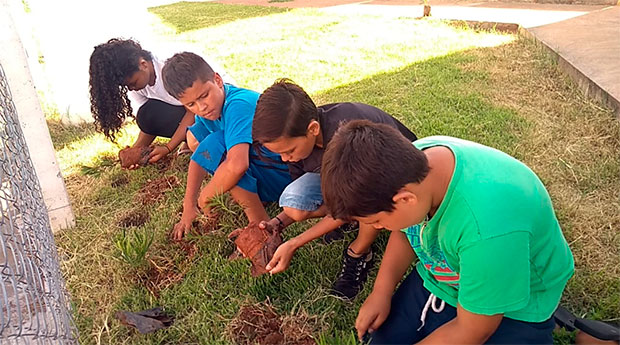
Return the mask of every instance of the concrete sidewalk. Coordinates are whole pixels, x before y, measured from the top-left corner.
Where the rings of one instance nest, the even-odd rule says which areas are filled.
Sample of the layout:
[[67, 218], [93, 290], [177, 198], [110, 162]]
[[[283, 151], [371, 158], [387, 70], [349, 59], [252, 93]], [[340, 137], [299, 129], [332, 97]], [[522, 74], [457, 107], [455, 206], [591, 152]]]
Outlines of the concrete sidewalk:
[[[572, 77], [586, 95], [614, 110], [616, 116], [620, 118], [620, 6], [596, 5], [572, 5], [520, 3], [430, 0], [432, 18], [497, 23], [512, 23], [520, 25], [522, 34], [537, 41], [557, 58], [560, 68]], [[374, 0], [326, 7], [322, 10], [347, 14], [355, 13], [375, 15], [379, 14], [398, 17], [419, 17], [423, 13], [422, 5], [416, 5], [417, 1], [405, 0]]]

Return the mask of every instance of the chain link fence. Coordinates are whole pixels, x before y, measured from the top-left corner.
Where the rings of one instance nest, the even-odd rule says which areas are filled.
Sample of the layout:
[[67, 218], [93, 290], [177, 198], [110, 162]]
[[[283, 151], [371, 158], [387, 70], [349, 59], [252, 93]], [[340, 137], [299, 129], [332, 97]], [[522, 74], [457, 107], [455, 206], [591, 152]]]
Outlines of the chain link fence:
[[4, 70], [0, 64], [0, 260], [0, 344], [75, 344], [75, 329], [71, 319], [67, 296], [60, 270], [56, 248], [41, 190], [18, 119]]

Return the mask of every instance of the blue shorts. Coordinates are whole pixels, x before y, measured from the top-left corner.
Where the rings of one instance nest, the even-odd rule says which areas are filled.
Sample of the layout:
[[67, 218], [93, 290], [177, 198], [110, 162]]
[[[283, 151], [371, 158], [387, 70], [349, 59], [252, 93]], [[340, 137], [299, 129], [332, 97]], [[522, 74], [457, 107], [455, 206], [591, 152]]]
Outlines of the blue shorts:
[[[422, 312], [431, 294], [423, 285], [423, 280], [415, 268], [400, 285], [392, 298], [390, 313], [382, 325], [370, 335], [365, 336], [371, 339], [370, 344], [413, 344], [420, 341], [441, 326], [456, 317], [456, 309], [446, 303], [442, 311], [436, 313], [431, 307], [427, 310], [423, 327], [421, 320]], [[554, 318], [538, 323], [519, 321], [504, 317], [495, 333], [484, 344], [553, 344], [552, 332], [555, 326]], [[439, 306], [441, 301], [438, 297], [435, 306]]]
[[[291, 181], [290, 175], [288, 169], [285, 164], [276, 162], [270, 163], [264, 162], [258, 159], [258, 157], [252, 154], [252, 148], [250, 148], [249, 168], [237, 183], [237, 185], [247, 191], [258, 194], [261, 201], [268, 202], [277, 200], [284, 189]], [[219, 130], [208, 135], [202, 140], [191, 158], [194, 161], [212, 175], [226, 157], [226, 150], [223, 131]]]
[[280, 207], [287, 207], [304, 211], [316, 211], [323, 203], [323, 199], [321, 191], [321, 185], [320, 174], [316, 173], [306, 173], [292, 182], [285, 188], [280, 197], [279, 201]]

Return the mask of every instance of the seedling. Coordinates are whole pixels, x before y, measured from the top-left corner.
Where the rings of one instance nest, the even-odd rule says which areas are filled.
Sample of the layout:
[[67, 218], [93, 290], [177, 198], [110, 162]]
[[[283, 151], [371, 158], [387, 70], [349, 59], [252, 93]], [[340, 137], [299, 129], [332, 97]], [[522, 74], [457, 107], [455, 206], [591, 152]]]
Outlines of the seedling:
[[121, 259], [122, 259], [133, 267], [140, 267], [146, 262], [146, 255], [154, 239], [154, 235], [152, 231], [135, 229], [129, 234], [123, 229], [121, 234], [115, 240], [115, 245], [119, 250]]

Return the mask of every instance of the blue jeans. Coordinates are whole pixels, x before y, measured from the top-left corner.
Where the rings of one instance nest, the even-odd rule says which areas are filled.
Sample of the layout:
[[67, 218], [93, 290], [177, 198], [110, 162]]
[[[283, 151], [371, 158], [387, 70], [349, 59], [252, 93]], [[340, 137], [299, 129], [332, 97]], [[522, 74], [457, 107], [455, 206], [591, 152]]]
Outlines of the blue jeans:
[[289, 184], [284, 190], [280, 196], [279, 203], [281, 207], [287, 207], [304, 211], [316, 211], [323, 203], [323, 199], [321, 191], [321, 185], [320, 174], [316, 173], [306, 173]]
[[[415, 268], [398, 288], [392, 298], [390, 314], [383, 324], [370, 336], [371, 340], [370, 344], [413, 344], [419, 342], [442, 325], [456, 317], [456, 309], [446, 303], [443, 310], [437, 314], [430, 308], [426, 315], [424, 326], [420, 328], [421, 323], [420, 316], [431, 293], [423, 285], [423, 281]], [[537, 323], [518, 321], [504, 317], [495, 333], [487, 340], [485, 344], [553, 344], [552, 332], [555, 326], [553, 318], [543, 322]], [[442, 301], [437, 298], [436, 306]]]
[[[290, 182], [290, 175], [287, 166], [280, 162], [264, 162], [250, 152], [249, 163], [249, 167], [236, 185], [249, 192], [258, 194], [261, 201], [266, 202], [277, 201], [283, 190]], [[215, 171], [226, 158], [227, 153], [224, 138], [224, 132], [220, 130], [209, 134], [202, 140], [191, 158], [194, 161], [209, 173], [213, 175]]]

